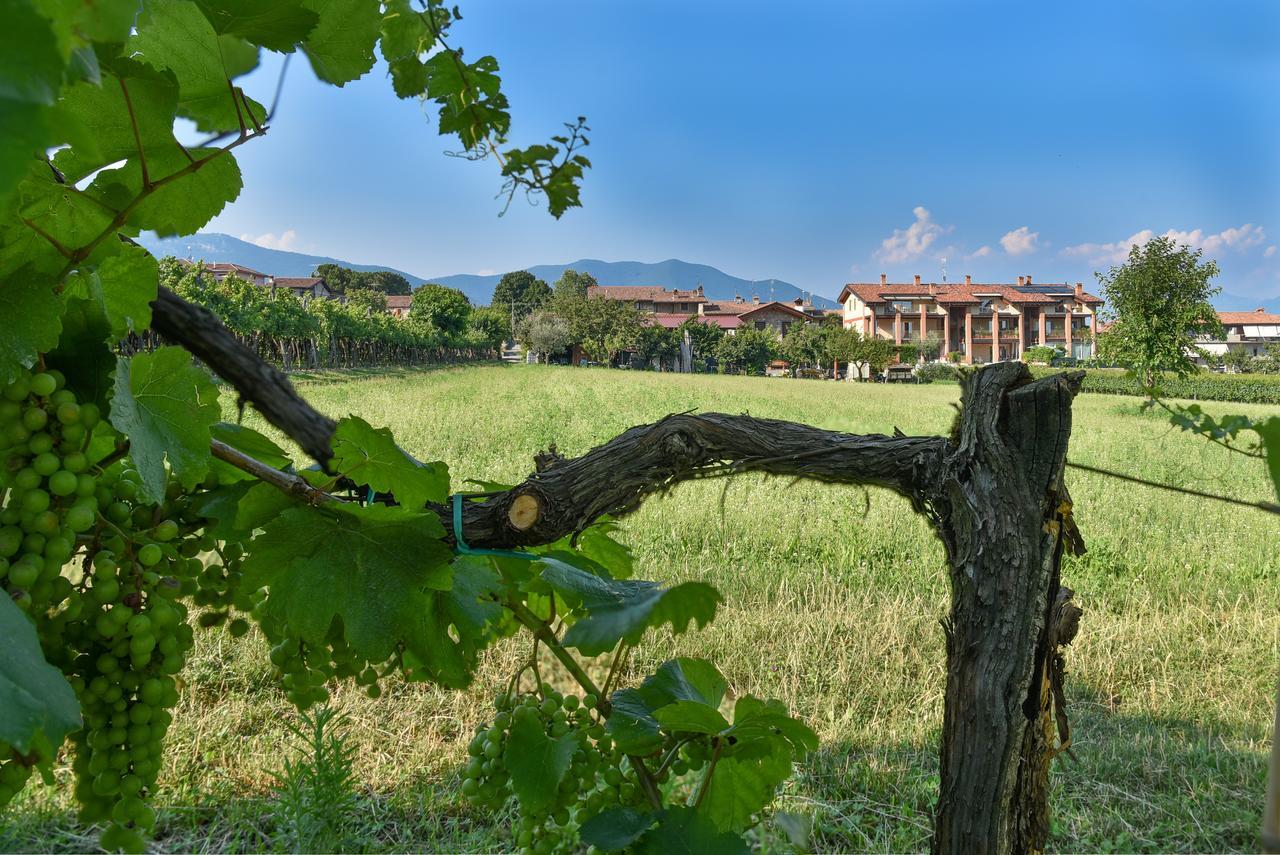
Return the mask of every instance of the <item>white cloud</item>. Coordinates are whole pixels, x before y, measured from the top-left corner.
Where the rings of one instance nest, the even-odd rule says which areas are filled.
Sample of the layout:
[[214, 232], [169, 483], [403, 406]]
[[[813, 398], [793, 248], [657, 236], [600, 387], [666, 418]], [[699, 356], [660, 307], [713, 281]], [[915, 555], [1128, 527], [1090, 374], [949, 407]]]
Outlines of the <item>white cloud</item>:
[[476, 275], [483, 276], [490, 276], [496, 274], [496, 270], [486, 268], [478, 270]]
[[965, 257], [968, 259], [973, 259], [988, 257], [992, 251], [990, 246], [984, 245], [972, 253]]
[[1035, 252], [1038, 248], [1039, 232], [1031, 232], [1028, 226], [1022, 226], [1005, 234], [1000, 240], [1000, 244], [1008, 255], [1025, 255]]
[[945, 227], [933, 222], [929, 211], [921, 205], [913, 209], [915, 220], [907, 229], [895, 229], [892, 235], [882, 241], [880, 249], [875, 253], [878, 260], [885, 263], [899, 263], [919, 257], [933, 244], [937, 237], [950, 231], [951, 227]]
[[297, 233], [292, 229], [287, 229], [278, 236], [272, 233], [266, 233], [256, 236], [242, 234], [241, 239], [264, 248], [290, 251], [296, 247]]
[[[1207, 234], [1201, 229], [1186, 231], [1171, 229], [1161, 235], [1179, 243], [1203, 250], [1206, 255], [1212, 257], [1226, 250], [1242, 251], [1261, 244], [1266, 236], [1262, 227], [1247, 223], [1237, 228], [1229, 228], [1217, 233]], [[1094, 263], [1122, 264], [1127, 258], [1131, 247], [1143, 245], [1156, 235], [1151, 229], [1143, 229], [1125, 240], [1108, 243], [1085, 243], [1067, 247], [1062, 251], [1062, 255], [1083, 257]], [[1267, 257], [1273, 254], [1274, 246], [1263, 253]]]
[[1265, 250], [1263, 254], [1265, 258], [1270, 258], [1274, 256], [1277, 252], [1277, 248], [1275, 245], [1271, 245]]

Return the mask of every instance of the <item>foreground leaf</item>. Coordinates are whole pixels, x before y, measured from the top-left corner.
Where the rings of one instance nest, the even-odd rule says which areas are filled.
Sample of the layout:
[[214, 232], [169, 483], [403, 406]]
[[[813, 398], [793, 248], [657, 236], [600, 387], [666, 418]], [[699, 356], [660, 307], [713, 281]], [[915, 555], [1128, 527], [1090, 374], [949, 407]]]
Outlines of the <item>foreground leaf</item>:
[[188, 488], [194, 487], [209, 472], [211, 428], [221, 416], [217, 390], [207, 372], [194, 366], [191, 355], [181, 348], [170, 346], [118, 360], [110, 418], [112, 426], [130, 439], [130, 457], [142, 478], [141, 494], [149, 501], [158, 502], [164, 498], [167, 480], [165, 462], [179, 483]]
[[618, 851], [632, 844], [660, 818], [658, 814], [641, 811], [631, 807], [616, 807], [605, 811], [587, 820], [580, 828], [580, 837], [586, 843], [606, 852]]
[[448, 471], [443, 463], [422, 464], [399, 448], [387, 428], [375, 429], [360, 417], [350, 416], [338, 423], [333, 442], [333, 464], [338, 472], [359, 484], [371, 487], [376, 491], [393, 494], [401, 505], [410, 508], [421, 508], [429, 502], [444, 503], [448, 493]]
[[443, 542], [443, 529], [435, 515], [382, 506], [342, 507], [332, 513], [298, 505], [279, 514], [252, 543], [243, 568], [247, 588], [269, 587], [268, 608], [305, 640], [320, 643], [336, 618], [341, 618], [348, 642], [359, 655], [377, 662], [387, 658], [401, 643], [423, 660], [431, 658], [433, 639], [426, 633], [422, 615], [433, 606], [430, 590], [442, 591], [451, 588], [450, 551]]
[[377, 0], [305, 0], [305, 5], [320, 16], [318, 24], [303, 43], [303, 48], [318, 78], [334, 85], [341, 86], [362, 76], [372, 68], [375, 60], [374, 48], [381, 29], [382, 17]]
[[637, 851], [651, 855], [743, 855], [750, 851], [745, 842], [736, 834], [721, 830], [698, 810], [681, 806], [667, 809], [659, 825], [647, 833], [640, 841]]
[[554, 738], [547, 735], [540, 720], [535, 716], [517, 716], [510, 729], [503, 758], [511, 777], [511, 785], [520, 803], [522, 812], [529, 814], [545, 808], [554, 803], [558, 788], [570, 765], [572, 756], [577, 747], [577, 734], [572, 732]]
[[[0, 325], [0, 384], [7, 384], [17, 377], [20, 370], [34, 365], [39, 353], [52, 349], [57, 344], [61, 327], [59, 317], [61, 305], [50, 282], [43, 277], [21, 271], [6, 280], [0, 281], [0, 317], [8, 319]], [[21, 324], [11, 321], [21, 317]]]
[[80, 707], [74, 692], [60, 671], [45, 661], [35, 630], [29, 619], [8, 596], [0, 596], [0, 639], [4, 639], [4, 654], [0, 658], [0, 743], [7, 743], [21, 752], [29, 752], [34, 740], [44, 738], [56, 750], [67, 734], [81, 727]]

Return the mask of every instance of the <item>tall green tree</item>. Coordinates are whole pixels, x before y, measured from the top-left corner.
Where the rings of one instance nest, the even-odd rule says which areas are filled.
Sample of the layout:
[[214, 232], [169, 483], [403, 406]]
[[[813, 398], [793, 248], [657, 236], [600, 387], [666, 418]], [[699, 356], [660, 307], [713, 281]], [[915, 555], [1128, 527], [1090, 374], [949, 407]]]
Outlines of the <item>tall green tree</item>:
[[566, 269], [555, 283], [553, 288], [554, 296], [557, 301], [564, 299], [585, 299], [588, 295], [589, 288], [597, 286], [598, 282], [592, 275], [572, 269]]
[[724, 336], [717, 347], [717, 357], [725, 370], [736, 373], [762, 374], [770, 362], [777, 357], [779, 345], [778, 336], [770, 329], [757, 329], [750, 327], [742, 327], [732, 334]]
[[517, 326], [516, 336], [522, 347], [541, 361], [545, 361], [550, 355], [562, 352], [573, 344], [573, 338], [569, 325], [563, 318], [546, 311], [537, 311], [522, 319]]
[[364, 286], [365, 280], [365, 274], [336, 264], [326, 263], [317, 266], [313, 272], [314, 276], [324, 279], [326, 285], [334, 294], [346, 294], [350, 290]]
[[522, 270], [505, 273], [495, 288], [491, 303], [495, 307], [505, 308], [517, 321], [545, 305], [552, 296], [552, 290], [545, 282], [527, 271]]
[[677, 329], [678, 340], [682, 340], [685, 333], [689, 336], [694, 358], [706, 360], [716, 358], [717, 348], [720, 342], [725, 336], [724, 330], [716, 324], [703, 321], [696, 316], [692, 316], [680, 325]]
[[405, 296], [412, 293], [411, 284], [407, 278], [396, 272], [383, 270], [364, 273], [364, 286], [387, 295]]
[[1202, 251], [1178, 244], [1171, 238], [1158, 236], [1141, 245], [1132, 246], [1126, 263], [1097, 276], [1107, 306], [1100, 318], [1110, 326], [1099, 337], [1099, 352], [1103, 358], [1132, 368], [1147, 387], [1155, 387], [1162, 372], [1171, 372], [1181, 377], [1195, 372], [1197, 367], [1194, 361], [1198, 337], [1206, 335], [1222, 335], [1222, 325], [1210, 300], [1221, 291], [1210, 281], [1220, 272], [1215, 261], [1201, 261]]
[[631, 303], [595, 296], [583, 301], [579, 314], [568, 319], [573, 338], [593, 361], [608, 364], [622, 351], [632, 348], [638, 342], [642, 324], [641, 313]]
[[654, 323], [642, 325], [636, 337], [635, 349], [636, 355], [646, 368], [656, 359], [660, 370], [678, 356], [680, 339], [675, 330], [666, 328]]
[[468, 325], [476, 340], [483, 343], [487, 348], [496, 349], [512, 337], [512, 331], [510, 325], [509, 313], [501, 308], [494, 306], [483, 306], [472, 309], [468, 318]]
[[426, 284], [417, 289], [413, 296], [409, 314], [415, 320], [428, 324], [448, 337], [458, 337], [466, 329], [468, 318], [472, 310], [469, 300], [461, 291], [438, 284]]

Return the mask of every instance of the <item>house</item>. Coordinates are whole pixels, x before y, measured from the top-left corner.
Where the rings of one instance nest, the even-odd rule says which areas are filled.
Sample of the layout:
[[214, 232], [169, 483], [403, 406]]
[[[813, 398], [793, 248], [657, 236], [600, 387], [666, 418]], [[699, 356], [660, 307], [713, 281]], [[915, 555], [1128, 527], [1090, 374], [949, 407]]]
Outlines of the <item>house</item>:
[[1280, 314], [1267, 312], [1263, 307], [1250, 312], [1218, 312], [1219, 318], [1225, 330], [1223, 339], [1203, 338], [1197, 343], [1203, 352], [1219, 357], [1234, 351], [1243, 351], [1250, 357], [1265, 355], [1266, 347], [1273, 343], [1280, 343]]
[[805, 302], [797, 298], [792, 304], [776, 301], [762, 302], [757, 295], [749, 303], [739, 295], [732, 302], [716, 303], [706, 303], [700, 307], [700, 314], [731, 333], [741, 327], [760, 329], [771, 329], [781, 336], [786, 335], [793, 326], [820, 321], [822, 317], [805, 311]]
[[609, 299], [633, 303], [638, 310], [646, 313], [690, 315], [698, 312], [698, 307], [706, 302], [702, 287], [684, 291], [657, 286], [596, 286], [588, 287], [587, 297], [599, 296]]
[[866, 335], [889, 339], [899, 344], [937, 341], [940, 355], [959, 351], [967, 364], [1019, 359], [1026, 348], [1037, 345], [1059, 346], [1071, 356], [1081, 360], [1094, 356], [1093, 331], [1101, 298], [1084, 291], [1081, 283], [1036, 284], [1030, 275], [1018, 277], [1017, 283], [975, 284], [968, 275], [962, 283], [923, 283], [917, 274], [912, 283], [890, 283], [882, 273], [879, 283], [852, 283], [845, 285], [838, 298], [843, 308], [843, 325]]
[[398, 318], [403, 318], [408, 316], [412, 303], [412, 295], [388, 295], [386, 298], [387, 313]]
[[290, 290], [296, 296], [303, 298], [315, 297], [329, 299], [333, 298], [333, 294], [327, 287], [323, 279], [315, 277], [303, 277], [299, 278], [285, 277], [269, 277], [268, 282], [268, 287]]
[[205, 263], [205, 270], [211, 274], [217, 281], [221, 281], [230, 275], [263, 287], [267, 286], [271, 278], [269, 275], [245, 266], [228, 262]]

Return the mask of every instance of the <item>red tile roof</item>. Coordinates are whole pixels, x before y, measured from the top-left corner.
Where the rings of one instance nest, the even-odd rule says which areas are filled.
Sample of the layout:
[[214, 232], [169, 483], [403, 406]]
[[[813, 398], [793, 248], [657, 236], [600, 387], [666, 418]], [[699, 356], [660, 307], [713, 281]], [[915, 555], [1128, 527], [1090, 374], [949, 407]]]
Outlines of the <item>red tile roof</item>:
[[810, 316], [799, 310], [790, 304], [777, 301], [772, 301], [758, 306], [752, 306], [746, 311], [740, 313], [740, 317], [744, 318], [756, 312], [771, 309], [779, 310], [805, 320], [811, 320]]
[[212, 272], [231, 273], [242, 273], [257, 277], [264, 277], [268, 275], [251, 268], [233, 263], [225, 262], [205, 263], [205, 269]]
[[[885, 283], [851, 283], [845, 285], [838, 299], [842, 304], [851, 292], [865, 303], [879, 303], [908, 298], [933, 299], [940, 304], [957, 304], [977, 302], [992, 296], [998, 296], [1013, 304], [1048, 304], [1060, 302], [1065, 298], [1075, 298], [1074, 286], [1067, 283], [1051, 283], [1020, 286], [1000, 283]], [[1079, 302], [1099, 305], [1103, 299], [1083, 291]]]
[[627, 301], [681, 302], [706, 302], [705, 296], [696, 290], [670, 290], [660, 286], [591, 286], [588, 290], [588, 296], [601, 296], [611, 299]]
[[1220, 321], [1225, 325], [1233, 325], [1280, 324], [1280, 314], [1266, 312], [1262, 308], [1249, 312], [1218, 312]]
[[312, 288], [317, 284], [324, 284], [323, 278], [309, 277], [275, 277], [273, 281], [278, 286], [297, 289], [308, 289]]

